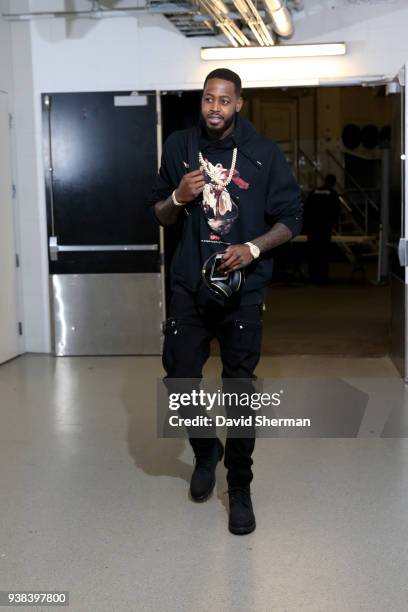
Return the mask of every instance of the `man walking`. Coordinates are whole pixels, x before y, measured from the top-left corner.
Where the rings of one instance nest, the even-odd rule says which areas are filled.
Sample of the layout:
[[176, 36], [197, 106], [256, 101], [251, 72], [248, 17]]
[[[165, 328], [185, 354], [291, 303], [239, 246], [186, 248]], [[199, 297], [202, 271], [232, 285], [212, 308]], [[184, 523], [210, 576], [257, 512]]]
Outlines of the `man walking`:
[[[286, 161], [276, 144], [258, 134], [250, 122], [238, 114], [243, 106], [240, 76], [225, 68], [212, 71], [205, 80], [201, 103], [201, 116], [198, 128], [173, 132], [165, 143], [159, 175], [151, 199], [157, 219], [163, 225], [174, 224], [183, 216], [183, 232], [171, 264], [170, 277], [172, 294], [165, 332], [163, 363], [168, 378], [202, 378], [202, 369], [210, 354], [210, 340], [215, 337], [219, 341], [224, 380], [256, 378], [254, 372], [260, 357], [262, 328], [262, 313], [266, 290], [272, 275], [272, 249], [299, 234], [302, 226], [302, 208], [298, 186]], [[229, 528], [232, 533], [241, 535], [254, 531], [256, 524], [250, 494], [255, 437], [237, 437], [227, 436], [224, 463], [227, 470], [229, 501]], [[196, 501], [205, 501], [214, 490], [216, 465], [224, 456], [224, 446], [218, 438], [189, 437], [195, 456], [195, 465], [190, 484], [190, 497]]]

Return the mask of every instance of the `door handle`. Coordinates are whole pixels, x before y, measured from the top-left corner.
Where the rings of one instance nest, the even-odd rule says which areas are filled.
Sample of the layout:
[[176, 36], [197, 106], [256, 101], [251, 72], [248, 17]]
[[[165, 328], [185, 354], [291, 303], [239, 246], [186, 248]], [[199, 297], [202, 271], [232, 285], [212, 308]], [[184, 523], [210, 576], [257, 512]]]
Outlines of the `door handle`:
[[49, 245], [50, 259], [53, 261], [58, 261], [58, 252], [91, 252], [112, 251], [116, 252], [139, 251], [159, 251], [159, 247], [158, 244], [141, 244], [101, 245], [59, 245], [56, 236], [50, 236], [49, 241]]
[[401, 266], [408, 266], [408, 253], [407, 249], [408, 245], [407, 239], [403, 238], [400, 238], [398, 245], [398, 253], [399, 261]]

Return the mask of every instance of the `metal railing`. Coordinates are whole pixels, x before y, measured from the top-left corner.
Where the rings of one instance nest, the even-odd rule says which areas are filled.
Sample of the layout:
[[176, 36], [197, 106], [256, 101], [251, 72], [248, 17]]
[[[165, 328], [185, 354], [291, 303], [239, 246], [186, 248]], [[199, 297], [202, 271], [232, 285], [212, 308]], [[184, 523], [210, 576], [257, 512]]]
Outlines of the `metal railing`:
[[[331, 160], [335, 162], [341, 169], [344, 177], [347, 177], [355, 187], [352, 191], [346, 187], [344, 183], [337, 182], [337, 189], [341, 204], [346, 218], [345, 223], [354, 225], [355, 229], [358, 233], [367, 235], [370, 233], [369, 222], [374, 212], [374, 218], [379, 221], [379, 216], [380, 212], [379, 207], [375, 202], [348, 171], [342, 165], [330, 151], [326, 150], [325, 152]], [[318, 163], [310, 158], [303, 150], [299, 149], [299, 157], [304, 159], [313, 169], [317, 176], [324, 181], [325, 176], [322, 172]], [[353, 193], [354, 192], [359, 195], [364, 203], [362, 207]], [[338, 231], [342, 233], [342, 222], [340, 219]]]
[[[342, 187], [343, 191], [348, 197], [351, 202], [363, 219], [364, 230], [367, 235], [369, 229], [369, 220], [374, 212], [374, 218], [379, 219], [380, 209], [376, 202], [368, 194], [367, 190], [363, 189], [358, 182], [349, 171], [347, 171], [341, 163], [330, 150], [326, 149], [325, 152], [329, 159], [333, 161], [341, 170], [343, 174], [343, 182]], [[363, 202], [363, 210], [357, 202], [354, 193], [359, 195]], [[346, 178], [354, 187], [352, 190], [346, 187]]]

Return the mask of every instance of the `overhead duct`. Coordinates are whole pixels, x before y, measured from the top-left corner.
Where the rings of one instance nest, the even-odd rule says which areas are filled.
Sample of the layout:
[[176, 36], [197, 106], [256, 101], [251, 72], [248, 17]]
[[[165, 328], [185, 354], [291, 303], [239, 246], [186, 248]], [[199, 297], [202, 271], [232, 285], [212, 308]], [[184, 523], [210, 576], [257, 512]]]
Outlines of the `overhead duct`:
[[271, 34], [258, 11], [252, 0], [233, 0], [234, 4], [236, 7], [242, 18], [246, 23], [252, 32], [255, 38], [260, 46], [269, 46], [275, 44]]
[[210, 16], [201, 16], [196, 3], [189, 0], [173, 0], [169, 1], [155, 0], [141, 0], [137, 6], [119, 7], [112, 9], [103, 8], [99, 2], [92, 2], [92, 7], [87, 10], [53, 10], [10, 13], [1, 13], [2, 18], [9, 21], [16, 21], [54, 18], [69, 19], [92, 19], [97, 20], [126, 17], [158, 14], [163, 15], [185, 36], [189, 37], [196, 36], [214, 36], [218, 34], [215, 24]]
[[72, 18], [97, 19], [119, 17], [121, 18], [134, 15], [160, 13], [158, 14], [175, 13], [182, 13], [192, 9], [188, 2], [185, 4], [176, 2], [164, 2], [156, 3], [152, 7], [148, 2], [143, 6], [119, 8], [113, 10], [96, 8], [87, 10], [53, 11], [31, 11], [27, 13], [22, 12], [16, 13], [2, 13], [2, 17], [6, 20], [12, 21], [29, 20], [40, 18]]
[[252, 43], [229, 16], [229, 9], [222, 0], [198, 0], [198, 6], [206, 11], [214, 19], [217, 26], [231, 43], [234, 47], [243, 46], [248, 46]]
[[[34, 11], [23, 13], [3, 13], [2, 17], [7, 20], [14, 21], [47, 18], [70, 18], [97, 19], [117, 17], [136, 16], [147, 14], [162, 14], [168, 19], [186, 36], [215, 36], [219, 30], [233, 47], [247, 47], [255, 45], [262, 47], [273, 47], [275, 42], [271, 25], [278, 35], [288, 37], [293, 33], [293, 27], [291, 15], [283, 0], [263, 0], [268, 11], [258, 9], [256, 0], [173, 0], [169, 1], [157, 0], [142, 0], [137, 6], [119, 7], [113, 9], [103, 8], [99, 1], [93, 0], [90, 10]], [[291, 0], [293, 8], [299, 8], [302, 0]], [[270, 17], [273, 24], [267, 24], [265, 20], [267, 13]], [[242, 24], [247, 27], [242, 31]]]
[[284, 0], [263, 0], [271, 19], [273, 28], [279, 36], [287, 38], [292, 36], [294, 31], [293, 20]]

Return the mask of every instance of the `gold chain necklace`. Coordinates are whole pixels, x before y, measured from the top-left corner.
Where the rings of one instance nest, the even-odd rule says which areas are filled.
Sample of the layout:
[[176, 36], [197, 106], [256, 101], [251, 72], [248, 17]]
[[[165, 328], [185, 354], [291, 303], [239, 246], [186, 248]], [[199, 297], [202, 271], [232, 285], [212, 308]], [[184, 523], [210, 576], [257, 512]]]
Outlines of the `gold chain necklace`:
[[228, 176], [224, 181], [218, 177], [214, 171], [210, 169], [208, 163], [204, 159], [201, 152], [199, 152], [199, 158], [200, 166], [202, 166], [204, 170], [214, 183], [216, 183], [219, 187], [224, 188], [231, 182], [235, 169], [237, 157], [237, 146], [233, 150], [231, 166]]

